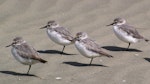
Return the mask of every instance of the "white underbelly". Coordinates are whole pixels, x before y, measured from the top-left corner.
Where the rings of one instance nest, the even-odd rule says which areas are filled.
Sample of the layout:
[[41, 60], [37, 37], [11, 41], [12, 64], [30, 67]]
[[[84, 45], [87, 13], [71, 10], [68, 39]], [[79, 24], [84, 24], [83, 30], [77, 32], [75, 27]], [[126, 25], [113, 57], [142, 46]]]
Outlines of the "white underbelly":
[[72, 43], [72, 42], [64, 38], [62, 38], [62, 36], [56, 32], [54, 31], [47, 30], [47, 33], [50, 39], [58, 44], [63, 45], [68, 45]]
[[114, 30], [115, 35], [121, 40], [128, 43], [135, 43], [139, 41], [139, 39], [134, 38], [131, 36], [127, 34], [127, 33], [120, 29], [115, 26], [114, 26], [113, 30]]
[[36, 63], [40, 61], [38, 61], [30, 59], [23, 58], [20, 56], [19, 55], [14, 47], [13, 49], [12, 47], [11, 51], [15, 59], [21, 63], [25, 65], [31, 65]]
[[75, 43], [75, 46], [80, 53], [84, 56], [89, 58], [101, 56], [99, 54], [88, 50], [86, 48], [83, 44], [78, 42], [77, 40]]

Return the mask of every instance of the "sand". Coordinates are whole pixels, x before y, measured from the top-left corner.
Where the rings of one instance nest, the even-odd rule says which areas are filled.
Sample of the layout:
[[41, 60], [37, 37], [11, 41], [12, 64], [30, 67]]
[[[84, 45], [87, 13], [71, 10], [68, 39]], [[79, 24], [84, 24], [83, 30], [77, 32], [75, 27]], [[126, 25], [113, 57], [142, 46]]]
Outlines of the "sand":
[[[122, 17], [126, 19], [129, 24], [136, 26], [138, 31], [146, 38], [150, 39], [149, 31], [150, 21], [150, 0], [0, 0], [0, 30], [1, 38], [0, 44], [1, 48], [0, 50], [1, 54], [0, 63], [0, 84], [150, 84], [150, 49], [149, 43], [142, 41], [133, 45], [132, 43], [130, 51], [124, 51], [128, 44], [121, 41], [115, 36], [112, 30], [112, 27], [105, 26], [112, 22], [114, 18], [118, 17]], [[90, 59], [83, 57], [76, 49], [74, 45], [70, 45], [65, 48], [65, 54], [61, 56], [60, 53], [62, 46], [58, 45], [50, 40], [47, 35], [45, 30], [40, 30], [39, 28], [45, 25], [49, 20], [55, 20], [61, 25], [67, 28], [74, 35], [80, 31], [87, 32], [90, 38], [94, 40], [98, 43], [110, 53], [115, 58], [108, 58], [104, 57], [98, 58], [94, 58], [92, 66], [86, 66], [90, 61]], [[13, 57], [11, 53], [11, 48], [5, 48], [5, 46], [11, 43], [13, 38], [17, 36], [21, 36], [30, 44], [39, 51], [42, 58], [47, 60], [49, 62], [46, 64], [40, 64], [40, 63], [33, 65], [30, 71], [30, 77], [25, 74], [27, 72], [28, 66], [23, 65], [16, 61]]]

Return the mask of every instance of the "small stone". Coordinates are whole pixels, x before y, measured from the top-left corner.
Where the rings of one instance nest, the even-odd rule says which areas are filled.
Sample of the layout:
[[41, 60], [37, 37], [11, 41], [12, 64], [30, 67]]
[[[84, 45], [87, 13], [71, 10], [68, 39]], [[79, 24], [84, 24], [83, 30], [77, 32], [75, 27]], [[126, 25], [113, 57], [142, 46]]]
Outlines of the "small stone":
[[61, 80], [63, 78], [59, 77], [56, 77], [56, 80]]
[[20, 80], [21, 80], [21, 78], [17, 79]]
[[139, 56], [139, 54], [135, 54], [135, 56]]
[[122, 80], [122, 82], [126, 82], [126, 80]]

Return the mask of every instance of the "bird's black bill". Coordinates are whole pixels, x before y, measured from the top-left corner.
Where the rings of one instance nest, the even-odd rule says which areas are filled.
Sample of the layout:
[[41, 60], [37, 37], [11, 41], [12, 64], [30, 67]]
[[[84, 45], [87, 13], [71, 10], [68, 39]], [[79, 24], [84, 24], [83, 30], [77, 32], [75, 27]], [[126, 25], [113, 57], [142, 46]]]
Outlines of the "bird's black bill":
[[115, 24], [114, 22], [108, 25], [105, 26], [111, 26]]
[[13, 45], [13, 42], [12, 44], [6, 46], [4, 47], [9, 47]]
[[44, 29], [47, 28], [47, 24], [46, 26], [40, 28], [40, 29]]

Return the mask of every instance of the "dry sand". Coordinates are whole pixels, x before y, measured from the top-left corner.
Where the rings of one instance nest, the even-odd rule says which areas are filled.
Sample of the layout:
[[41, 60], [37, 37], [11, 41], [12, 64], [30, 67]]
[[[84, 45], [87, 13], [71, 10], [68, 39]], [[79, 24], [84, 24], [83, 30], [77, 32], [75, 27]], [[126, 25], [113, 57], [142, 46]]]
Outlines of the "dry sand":
[[[0, 84], [150, 84], [150, 48], [150, 44], [143, 41], [139, 43], [133, 44], [131, 46], [132, 51], [121, 51], [122, 48], [126, 48], [128, 44], [121, 41], [115, 36], [112, 30], [112, 27], [106, 27], [106, 25], [112, 22], [114, 18], [118, 17], [122, 17], [126, 19], [128, 23], [134, 26], [138, 27], [138, 31], [144, 36], [150, 39], [150, 34], [149, 36], [150, 28], [149, 30], [150, 22], [150, 0], [0, 0], [0, 30], [1, 38], [0, 44], [1, 48], [0, 50], [1, 54], [0, 63]], [[107, 58], [103, 57], [94, 59], [93, 62], [93, 66], [85, 66], [89, 63], [90, 59], [81, 56], [79, 52], [75, 49], [74, 45], [67, 46], [64, 52], [71, 55], [65, 55], [61, 56], [58, 52], [62, 50], [62, 46], [56, 44], [50, 40], [46, 34], [45, 30], [40, 30], [39, 28], [45, 25], [49, 20], [56, 20], [61, 25], [68, 28], [73, 35], [80, 31], [84, 31], [88, 33], [90, 37], [97, 41], [100, 45], [108, 50], [108, 52], [114, 56], [114, 58]], [[12, 39], [17, 36], [21, 36], [38, 50], [43, 59], [45, 59], [49, 62], [46, 64], [37, 64], [33, 65], [30, 72], [32, 75], [27, 77], [25, 74], [28, 68], [28, 66], [23, 65], [16, 61], [12, 56], [9, 48], [5, 48], [5, 46], [12, 42]], [[140, 49], [143, 52], [139, 52]]]

